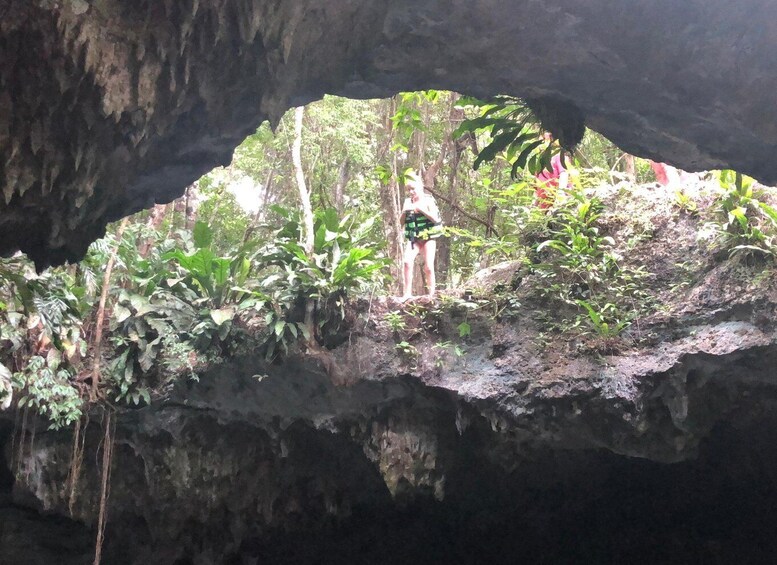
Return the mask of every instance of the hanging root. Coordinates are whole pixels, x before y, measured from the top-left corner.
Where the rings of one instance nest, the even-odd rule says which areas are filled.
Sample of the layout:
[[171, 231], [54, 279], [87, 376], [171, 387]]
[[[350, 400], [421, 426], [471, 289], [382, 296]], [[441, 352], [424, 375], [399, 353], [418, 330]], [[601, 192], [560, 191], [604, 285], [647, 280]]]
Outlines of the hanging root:
[[[29, 434], [30, 437], [29, 442], [29, 449], [28, 453], [31, 457], [34, 452], [34, 444], [37, 426], [37, 418], [34, 417], [32, 420], [32, 428]], [[28, 478], [31, 471], [28, 467]]]
[[111, 466], [113, 454], [115, 431], [115, 425], [110, 411], [106, 411], [103, 424], [104, 430], [104, 435], [102, 445], [103, 453], [102, 462], [101, 485], [101, 491], [95, 548], [95, 553], [93, 565], [100, 565], [102, 553], [102, 548], [104, 540], [105, 528], [107, 521], [107, 503], [110, 492], [110, 484]]
[[28, 409], [26, 406], [23, 411], [20, 425], [18, 427], [18, 439], [16, 439], [16, 434], [14, 434], [14, 439], [12, 443], [13, 456], [15, 457], [14, 468], [15, 466], [15, 475], [18, 479], [21, 475], [22, 466], [24, 458], [24, 445], [26, 437], [27, 424], [28, 420]]
[[70, 466], [67, 479], [68, 507], [69, 515], [73, 517], [78, 485], [83, 461], [83, 457], [86, 437], [86, 431], [89, 423], [88, 414], [84, 421], [83, 429], [82, 430], [80, 418], [76, 423], [74, 432], [73, 445]]
[[18, 460], [16, 447], [17, 439], [17, 435], [21, 433], [21, 427], [20, 418], [23, 411], [19, 410], [16, 410], [13, 430], [11, 437], [11, 456], [10, 467], [13, 472], [18, 473]]

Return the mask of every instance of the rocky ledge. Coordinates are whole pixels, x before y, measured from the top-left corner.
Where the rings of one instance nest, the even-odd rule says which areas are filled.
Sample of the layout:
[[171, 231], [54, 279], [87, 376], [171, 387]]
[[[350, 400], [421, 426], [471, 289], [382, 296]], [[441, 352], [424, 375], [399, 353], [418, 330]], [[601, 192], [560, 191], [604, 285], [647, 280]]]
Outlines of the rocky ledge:
[[[472, 314], [456, 308], [410, 307], [424, 323], [408, 337], [413, 348], [396, 347], [397, 335], [383, 322], [386, 303], [365, 304], [345, 343], [325, 354], [293, 356], [280, 365], [247, 356], [213, 368], [198, 381], [180, 383], [165, 402], [118, 413], [109, 503], [105, 562], [121, 564], [292, 563], [547, 563], [766, 562], [776, 549], [771, 532], [775, 523], [777, 391], [777, 293], [770, 283], [756, 300], [738, 295], [733, 287], [707, 292], [704, 304], [694, 288], [682, 314], [659, 316], [642, 328], [652, 344], [633, 344], [610, 356], [582, 352], [579, 342], [544, 341], [531, 319], [495, 322], [487, 313]], [[85, 462], [71, 507], [67, 485], [74, 439], [70, 433], [38, 431], [21, 442], [5, 424], [4, 502], [0, 511], [0, 538], [17, 563], [44, 563], [53, 543], [64, 563], [91, 563], [88, 543], [97, 518], [100, 479], [94, 461], [102, 433], [98, 413], [86, 429]], [[28, 523], [49, 540], [21, 538], [19, 523]], [[473, 332], [462, 339], [455, 328], [466, 316]], [[719, 273], [712, 269], [706, 279], [720, 283]], [[452, 342], [467, 350], [464, 356], [454, 354]]]

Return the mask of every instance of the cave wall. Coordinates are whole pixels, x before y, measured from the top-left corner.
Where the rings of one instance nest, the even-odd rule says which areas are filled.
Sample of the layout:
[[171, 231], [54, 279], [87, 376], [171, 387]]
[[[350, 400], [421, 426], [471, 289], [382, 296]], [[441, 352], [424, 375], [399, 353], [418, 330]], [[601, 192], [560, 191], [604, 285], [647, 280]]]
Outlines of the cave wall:
[[[402, 376], [393, 362], [380, 372], [369, 366], [351, 386], [334, 386], [325, 372], [309, 359], [292, 359], [284, 365], [270, 365], [258, 358], [244, 358], [216, 367], [197, 382], [180, 383], [166, 402], [117, 412], [104, 562], [113, 564], [306, 563], [613, 563], [764, 562], [776, 548], [769, 533], [777, 523], [774, 500], [777, 471], [774, 435], [777, 392], [773, 369], [777, 351], [773, 336], [759, 345], [748, 339], [746, 326], [721, 323], [715, 330], [723, 349], [693, 352], [693, 346], [709, 345], [709, 335], [688, 340], [688, 350], [658, 351], [631, 371], [605, 376], [596, 363], [568, 365], [567, 380], [553, 382], [515, 376], [515, 362], [503, 364], [486, 349], [474, 349], [467, 363], [449, 365], [436, 377], [419, 366]], [[0, 420], [0, 442], [6, 461], [0, 468], [0, 540], [26, 563], [43, 562], [55, 547], [73, 563], [90, 563], [88, 544], [93, 538], [99, 502], [102, 414], [94, 411], [85, 429], [84, 463], [70, 514], [68, 489], [73, 433], [30, 429], [23, 441], [9, 423]], [[742, 349], [724, 345], [744, 335]], [[374, 351], [392, 344], [368, 343]]]
[[[593, 557], [583, 562], [641, 562], [625, 558], [630, 551], [646, 556], [644, 562], [668, 562], [661, 556], [741, 552], [754, 525], [761, 531], [775, 523], [773, 486], [777, 481], [774, 423], [777, 415], [777, 286], [771, 281], [755, 295], [729, 283], [714, 269], [677, 305], [682, 313], [668, 319], [663, 314], [639, 327], [648, 341], [641, 346], [587, 355], [568, 336], [549, 341], [529, 315], [495, 318], [490, 307], [472, 311], [460, 306], [415, 312], [421, 323], [408, 337], [418, 353], [410, 356], [396, 348], [399, 337], [382, 318], [394, 305], [382, 300], [353, 302], [340, 345], [312, 356], [295, 349], [273, 364], [259, 351], [212, 364], [195, 379], [180, 379], [148, 406], [115, 406], [115, 429], [105, 562], [141, 564], [272, 563], [435, 563], [429, 551], [443, 562], [474, 563], [519, 551], [527, 563], [540, 562], [546, 547], [554, 548], [548, 562], [571, 562], [576, 551]], [[67, 554], [78, 560], [97, 523], [105, 411], [95, 405], [79, 430], [85, 446], [79, 481], [70, 494], [74, 430], [52, 431], [23, 410], [0, 413], [0, 541], [22, 556], [47, 555], [25, 532], [46, 532], [59, 545], [67, 532], [78, 532]], [[459, 343], [467, 352], [461, 357], [440, 343]], [[460, 337], [458, 327], [466, 319], [472, 333]], [[404, 559], [388, 551], [391, 545], [402, 547]], [[325, 549], [332, 561], [316, 560]]]
[[777, 5], [767, 0], [704, 0], [643, 2], [492, 0], [415, 1], [339, 0], [328, 2], [265, 0], [177, 0], [124, 2], [119, 0], [6, 0], [0, 4], [0, 256], [23, 249], [41, 266], [79, 258], [110, 221], [176, 197], [205, 171], [230, 162], [232, 150], [265, 119], [277, 120], [286, 109], [332, 93], [355, 97], [386, 96], [403, 89], [446, 88], [480, 96], [502, 93], [560, 101], [581, 111], [589, 125], [634, 154], [661, 159], [690, 170], [730, 166], [770, 183], [777, 180], [777, 166], [771, 157], [777, 147], [777, 58]]

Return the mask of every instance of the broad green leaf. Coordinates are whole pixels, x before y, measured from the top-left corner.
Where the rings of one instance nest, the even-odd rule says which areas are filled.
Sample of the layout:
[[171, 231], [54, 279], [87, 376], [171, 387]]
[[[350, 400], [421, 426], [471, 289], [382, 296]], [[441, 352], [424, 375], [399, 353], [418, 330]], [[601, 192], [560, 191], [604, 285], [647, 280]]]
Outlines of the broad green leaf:
[[512, 129], [502, 133], [495, 137], [491, 143], [481, 150], [473, 164], [473, 168], [477, 170], [482, 163], [493, 160], [499, 152], [505, 149], [508, 145], [514, 141], [519, 134], [521, 130]]
[[0, 379], [7, 381], [9, 384], [12, 380], [13, 375], [10, 370], [2, 363], [0, 363]]
[[765, 203], [759, 201], [758, 204], [759, 207], [762, 211], [770, 220], [774, 227], [777, 228], [777, 210], [771, 206]]
[[156, 357], [156, 355], [151, 347], [147, 347], [142, 349], [137, 359], [140, 367], [143, 372], [146, 373], [153, 367]]
[[51, 348], [48, 352], [46, 356], [47, 365], [54, 371], [59, 367], [61, 360], [61, 353], [55, 348]]
[[230, 274], [230, 268], [231, 260], [224, 258], [215, 258], [213, 261], [213, 276], [216, 287], [221, 287], [229, 280]]
[[279, 281], [282, 278], [280, 274], [273, 274], [264, 279], [261, 283], [263, 287], [268, 287]]
[[532, 151], [533, 151], [543, 143], [543, 140], [537, 140], [524, 147], [516, 160], [516, 164], [519, 169], [526, 166], [526, 162], [528, 158]]
[[132, 315], [132, 312], [127, 308], [119, 304], [114, 306], [112, 314], [114, 319], [116, 323], [121, 323]]
[[340, 221], [336, 209], [332, 208], [328, 208], [323, 211], [322, 216], [323, 221], [325, 226], [328, 231], [337, 233], [340, 223]]
[[194, 243], [197, 248], [206, 248], [211, 246], [213, 239], [213, 233], [210, 227], [204, 222], [198, 220], [195, 224], [193, 231], [193, 239]]

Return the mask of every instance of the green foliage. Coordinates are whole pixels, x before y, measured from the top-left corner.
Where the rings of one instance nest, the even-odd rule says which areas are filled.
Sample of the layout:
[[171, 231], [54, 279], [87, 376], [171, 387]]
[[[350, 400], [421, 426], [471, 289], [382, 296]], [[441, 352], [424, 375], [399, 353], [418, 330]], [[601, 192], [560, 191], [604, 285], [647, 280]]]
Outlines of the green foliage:
[[[202, 222], [196, 222], [190, 238], [183, 238], [184, 248], [172, 248], [161, 255], [162, 264], [157, 275], [149, 280], [145, 269], [131, 277], [132, 286], [153, 290], [145, 296], [134, 292], [121, 291], [115, 306], [112, 329], [116, 356], [110, 366], [119, 398], [146, 398], [144, 384], [155, 378], [154, 371], [160, 364], [172, 370], [190, 370], [206, 356], [231, 355], [242, 342], [242, 331], [236, 323], [240, 317], [261, 316], [265, 323], [265, 346], [268, 358], [272, 358], [300, 338], [313, 339], [301, 318], [301, 306], [306, 298], [316, 302], [317, 334], [334, 331], [344, 316], [344, 300], [347, 293], [370, 284], [387, 262], [377, 257], [375, 249], [359, 246], [372, 233], [373, 221], [356, 223], [350, 216], [340, 220], [332, 209], [317, 211], [315, 226], [315, 248], [309, 257], [301, 246], [299, 214], [275, 205], [273, 209], [284, 221], [262, 248], [250, 240], [225, 256], [218, 256], [213, 249], [216, 239], [214, 231]], [[184, 363], [175, 363], [176, 358], [191, 359]], [[175, 357], [167, 355], [166, 351], [175, 351]]]
[[81, 320], [88, 314], [90, 299], [85, 289], [76, 283], [70, 273], [65, 270], [50, 270], [37, 275], [28, 263], [19, 258], [0, 260], [0, 353], [14, 356], [7, 359], [9, 367], [13, 367], [12, 385], [19, 400], [19, 406], [31, 409], [49, 420], [52, 430], [69, 425], [80, 417], [82, 405], [79, 392], [73, 383], [75, 372], [73, 364], [86, 355], [86, 343], [82, 337]]
[[510, 319], [518, 317], [522, 312], [522, 304], [520, 298], [515, 293], [508, 291], [500, 291], [502, 292], [497, 292], [493, 298], [494, 312], [494, 318], [498, 320], [504, 318]]
[[56, 349], [51, 349], [46, 357], [38, 356], [31, 357], [22, 371], [16, 372], [13, 376], [12, 384], [19, 394], [19, 407], [27, 407], [46, 417], [50, 421], [49, 429], [56, 429], [73, 424], [81, 417], [82, 401], [79, 392], [72, 384], [73, 374], [61, 365], [61, 357]]
[[574, 306], [578, 313], [575, 325], [587, 327], [598, 335], [611, 337], [621, 332], [646, 306], [647, 295], [642, 287], [642, 281], [649, 275], [641, 269], [625, 269], [621, 267], [613, 249], [615, 243], [612, 237], [601, 234], [598, 222], [604, 206], [596, 197], [590, 198], [581, 192], [571, 192], [571, 198], [558, 209], [551, 222], [550, 237], [537, 245], [536, 252], [544, 261], [531, 266], [546, 282], [539, 291], [545, 296], [569, 306]]
[[406, 341], [401, 341], [395, 345], [395, 349], [404, 357], [409, 360], [413, 360], [417, 357], [419, 353], [416, 347]]
[[[114, 356], [108, 367], [108, 373], [116, 391], [116, 400], [138, 403], [142, 399], [148, 403], [150, 398], [148, 383], [149, 377], [156, 377], [161, 364], [181, 371], [181, 359], [187, 359], [198, 344], [204, 351], [210, 344], [201, 342], [203, 332], [199, 328], [205, 315], [180, 298], [168, 291], [158, 290], [150, 298], [122, 290], [113, 311], [111, 328]], [[180, 343], [186, 343], [188, 347], [181, 349]]]
[[559, 252], [559, 260], [557, 266], [566, 271], [573, 277], [585, 277], [585, 272], [590, 270], [589, 266], [598, 263], [601, 259], [611, 260], [612, 256], [607, 254], [605, 250], [614, 245], [614, 240], [608, 236], [600, 236], [599, 228], [596, 224], [601, 214], [603, 205], [597, 197], [589, 198], [579, 192], [572, 192], [572, 205], [561, 207], [555, 218], [556, 227], [551, 229], [552, 239], [548, 239], [537, 246], [537, 252], [541, 252], [546, 247], [551, 248]]
[[244, 286], [250, 286], [251, 263], [248, 246], [241, 247], [227, 257], [217, 256], [212, 247], [216, 239], [213, 230], [203, 222], [197, 222], [191, 234], [187, 234], [178, 241], [185, 248], [171, 247], [164, 241], [154, 247], [151, 257], [131, 262], [127, 284], [132, 290], [120, 290], [111, 318], [111, 339], [114, 349], [108, 368], [109, 377], [116, 394], [116, 400], [137, 404], [141, 401], [149, 402], [152, 387], [163, 385], [167, 379], [162, 377], [162, 368], [174, 375], [185, 372], [194, 377], [194, 368], [206, 359], [233, 352], [238, 340], [235, 336], [234, 318], [241, 300], [252, 293]]
[[28, 326], [36, 326], [40, 324], [51, 340], [61, 350], [64, 341], [78, 340], [81, 320], [87, 313], [91, 302], [84, 288], [76, 284], [72, 277], [65, 271], [46, 271], [38, 276], [17, 259], [0, 260], [0, 288], [4, 287], [10, 298], [9, 302], [3, 302], [0, 311], [0, 328], [10, 325], [13, 318], [17, 323], [24, 318]]
[[718, 175], [723, 194], [718, 201], [717, 209], [720, 219], [717, 224], [718, 239], [722, 247], [729, 250], [730, 255], [774, 255], [777, 248], [777, 209], [764, 201], [760, 192], [755, 189], [755, 180], [730, 170], [723, 170]]
[[526, 167], [532, 175], [551, 168], [550, 162], [554, 153], [560, 149], [552, 144], [545, 144], [541, 138], [539, 121], [531, 110], [522, 100], [508, 96], [498, 96], [488, 101], [484, 101], [469, 97], [462, 98], [458, 103], [463, 107], [476, 107], [480, 114], [475, 118], [464, 120], [454, 133], [452, 137], [457, 138], [467, 133], [475, 134], [480, 131], [488, 131], [490, 138], [488, 144], [480, 150], [472, 166], [477, 170], [482, 163], [495, 160], [501, 153], [511, 165], [511, 177], [515, 178]]
[[607, 303], [599, 308], [585, 300], [577, 300], [577, 303], [584, 308], [588, 316], [585, 320], [597, 335], [604, 337], [615, 337], [630, 324], [630, 320], [620, 318], [624, 314], [618, 306], [612, 303]]
[[[655, 175], [649, 160], [629, 156], [613, 143], [600, 134], [591, 130], [586, 130], [583, 140], [577, 147], [575, 152], [582, 166], [579, 170], [580, 183], [584, 186], [596, 187], [605, 184], [613, 184], [619, 180], [632, 180], [639, 184], [655, 182]], [[626, 177], [628, 161], [633, 157], [634, 167], [634, 179]]]
[[365, 289], [376, 281], [388, 263], [387, 259], [379, 257], [374, 247], [362, 246], [373, 231], [374, 218], [357, 224], [351, 215], [340, 219], [334, 209], [317, 210], [314, 219], [314, 247], [311, 254], [307, 255], [300, 242], [301, 226], [298, 212], [276, 206], [272, 209], [285, 221], [271, 239], [256, 255], [256, 265], [261, 274], [260, 288], [264, 298], [256, 303], [261, 306], [269, 306], [272, 314], [268, 319], [268, 327], [273, 324], [269, 340], [271, 353], [279, 345], [287, 350], [288, 337], [312, 339], [301, 324], [300, 311], [306, 298], [315, 301], [316, 333], [336, 332], [345, 315], [345, 296], [352, 291]]
[[438, 368], [442, 368], [445, 364], [446, 358], [452, 353], [455, 358], [460, 358], [464, 356], [466, 352], [463, 347], [448, 340], [435, 343], [432, 347], [438, 352], [435, 364]]
[[13, 375], [9, 369], [2, 363], [0, 363], [0, 410], [5, 410], [11, 405], [12, 401], [13, 387], [12, 385]]
[[397, 311], [391, 311], [393, 312], [388, 312], [384, 315], [384, 319], [388, 325], [390, 329], [394, 332], [399, 332], [403, 330], [407, 327], [404, 317], [401, 312]]
[[438, 91], [432, 90], [427, 91], [411, 92], [403, 92], [398, 95], [398, 102], [395, 113], [390, 118], [392, 124], [397, 133], [398, 141], [391, 147], [392, 151], [400, 151], [407, 152], [409, 149], [409, 143], [412, 136], [416, 131], [422, 131], [427, 129], [422, 116], [422, 107], [424, 103], [433, 103], [438, 99], [439, 95]]
[[194, 251], [187, 253], [180, 249], [173, 249], [165, 254], [164, 258], [172, 261], [178, 268], [179, 278], [170, 278], [166, 282], [169, 287], [183, 298], [190, 300], [193, 304], [206, 305], [213, 310], [220, 310], [225, 304], [238, 302], [244, 293], [242, 287], [246, 285], [252, 270], [252, 264], [249, 258], [250, 247], [243, 246], [234, 251], [231, 256], [223, 257], [217, 256], [211, 247], [213, 240], [213, 231], [202, 222], [196, 222], [193, 233]]
[[696, 215], [698, 212], [698, 207], [696, 202], [682, 189], [675, 190], [675, 195], [674, 204], [682, 211], [690, 215]]
[[266, 359], [273, 359], [279, 352], [281, 348], [287, 354], [291, 345], [301, 338], [307, 340], [311, 340], [310, 329], [301, 321], [291, 321], [284, 319], [289, 313], [281, 309], [280, 312], [273, 310], [266, 315], [266, 325], [268, 330], [265, 343], [266, 347]]
[[[197, 248], [207, 248], [211, 250], [217, 255], [229, 255], [242, 241], [243, 237], [251, 222], [251, 218], [242, 209], [236, 197], [229, 189], [230, 182], [234, 182], [236, 176], [242, 177], [245, 175], [236, 175], [219, 171], [223, 174], [210, 173], [209, 179], [212, 184], [201, 182], [200, 186], [204, 187], [200, 192], [202, 200], [198, 210], [199, 224], [207, 228], [208, 233], [203, 235], [212, 239], [195, 241], [193, 245]], [[196, 226], [192, 232], [192, 237], [197, 239]]]

